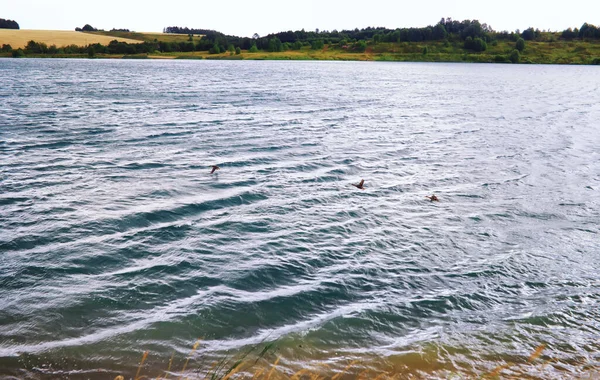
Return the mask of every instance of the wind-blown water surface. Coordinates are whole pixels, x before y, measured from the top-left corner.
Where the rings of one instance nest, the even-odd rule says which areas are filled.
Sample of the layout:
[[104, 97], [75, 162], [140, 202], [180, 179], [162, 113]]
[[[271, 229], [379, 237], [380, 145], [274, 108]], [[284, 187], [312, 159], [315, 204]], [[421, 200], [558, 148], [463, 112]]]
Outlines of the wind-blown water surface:
[[[276, 340], [282, 356], [298, 361], [364, 354], [384, 356], [418, 352], [441, 367], [490, 368], [509, 357], [525, 358], [543, 342], [548, 356], [559, 359], [561, 368], [574, 374], [583, 362], [598, 363], [600, 346], [600, 70], [592, 67], [379, 63], [42, 60], [0, 60], [0, 372], [5, 375], [89, 376], [111, 370], [134, 370], [144, 349], [162, 369], [173, 351], [184, 358], [198, 337], [203, 339], [198, 355]], [[365, 178], [365, 191], [349, 186]], [[428, 202], [425, 196], [436, 193], [441, 202]], [[213, 163], [223, 168], [210, 176]]]

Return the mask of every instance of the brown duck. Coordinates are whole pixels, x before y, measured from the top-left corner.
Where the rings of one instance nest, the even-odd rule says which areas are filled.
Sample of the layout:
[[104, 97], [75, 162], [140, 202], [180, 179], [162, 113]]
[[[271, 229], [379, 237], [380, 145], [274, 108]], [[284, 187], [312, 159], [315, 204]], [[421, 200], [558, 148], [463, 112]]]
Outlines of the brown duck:
[[213, 174], [215, 171], [220, 170], [220, 167], [216, 165], [213, 165], [210, 174]]
[[364, 179], [361, 179], [360, 183], [356, 184], [352, 184], [352, 186], [354, 186], [359, 189], [364, 190]]
[[433, 202], [435, 201], [439, 201], [438, 197], [434, 194], [435, 195], [427, 196], [425, 197], [427, 198], [431, 201]]

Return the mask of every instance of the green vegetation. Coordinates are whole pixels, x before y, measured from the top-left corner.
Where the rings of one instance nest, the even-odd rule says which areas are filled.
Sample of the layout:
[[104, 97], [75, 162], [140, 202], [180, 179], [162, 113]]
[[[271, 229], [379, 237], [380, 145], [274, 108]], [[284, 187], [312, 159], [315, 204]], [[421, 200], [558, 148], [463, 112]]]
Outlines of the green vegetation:
[[20, 29], [19, 24], [16, 22], [17, 21], [0, 18], [0, 29]]
[[99, 30], [95, 28], [88, 24], [87, 24], [83, 26], [85, 27], [79, 28], [80, 27], [75, 28], [75, 31], [79, 31], [90, 32], [98, 31]]
[[520, 52], [522, 52], [525, 48], [525, 40], [523, 38], [519, 38], [516, 43], [516, 49]]
[[[111, 41], [108, 45], [96, 44], [85, 46], [73, 45], [58, 47], [30, 41], [23, 51], [26, 56], [46, 57], [62, 57], [66, 56], [112, 58], [132, 55], [155, 58], [222, 59], [331, 60], [425, 61], [430, 62], [529, 63], [564, 64], [597, 64], [600, 56], [600, 28], [586, 23], [579, 29], [570, 29], [560, 32], [544, 32], [530, 27], [522, 32], [495, 31], [476, 20], [455, 21], [451, 19], [442, 19], [435, 25], [422, 28], [371, 28], [337, 31], [290, 31], [273, 34], [262, 37], [256, 34], [251, 38], [230, 36], [211, 30], [171, 27], [165, 28], [165, 34], [157, 33], [150, 34], [131, 32], [126, 29], [88, 32], [121, 38], [138, 39], [141, 43], [130, 43]], [[10, 47], [3, 47], [0, 55], [11, 56]], [[85, 30], [95, 29], [87, 24]]]
[[15, 58], [20, 58], [25, 57], [25, 54], [23, 50], [19, 48], [20, 49], [13, 50], [12, 53], [12, 57]]
[[509, 60], [513, 63], [519, 63], [520, 59], [520, 55], [519, 50], [515, 49], [516, 50], [513, 50], [509, 57]]
[[477, 37], [473, 39], [470, 36], [465, 39], [464, 46], [465, 49], [472, 50], [476, 52], [481, 52], [487, 50], [487, 44], [484, 39]]

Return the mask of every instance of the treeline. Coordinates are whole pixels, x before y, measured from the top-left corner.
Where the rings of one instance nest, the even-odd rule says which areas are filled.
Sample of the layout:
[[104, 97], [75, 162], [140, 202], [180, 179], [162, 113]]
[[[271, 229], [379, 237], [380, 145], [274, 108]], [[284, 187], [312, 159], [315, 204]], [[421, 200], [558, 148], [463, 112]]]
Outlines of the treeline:
[[16, 22], [17, 21], [0, 18], [0, 29], [20, 29], [19, 24]]
[[[100, 31], [96, 28], [95, 28], [89, 24], [85, 24], [82, 28], [78, 27], [75, 28], [75, 31], [81, 32], [82, 31], [87, 32], [91, 32]], [[104, 30], [99, 30], [102, 31]]]
[[189, 35], [190, 34], [203, 35], [213, 33], [219, 33], [214, 30], [204, 29], [191, 29], [187, 27], [181, 27], [171, 26], [173, 27], [169, 27], [163, 28], [163, 33], [176, 34], [185, 34]]
[[143, 54], [151, 53], [157, 51], [159, 47], [159, 43], [144, 42], [136, 44], [130, 44], [113, 40], [107, 45], [103, 45], [99, 43], [93, 44], [86, 46], [70, 45], [59, 47], [55, 45], [48, 45], [44, 43], [40, 43], [33, 41], [28, 42], [24, 49], [17, 49], [22, 50], [25, 55], [38, 55], [43, 54], [56, 55], [87, 54], [94, 57], [97, 54], [112, 54], [116, 55]]
[[575, 28], [575, 29], [568, 28], [562, 32], [561, 37], [565, 39], [573, 39], [577, 38], [584, 39], [600, 39], [600, 28], [592, 24], [584, 23], [580, 29]]
[[386, 42], [416, 42], [440, 40], [460, 40], [465, 41], [465, 47], [478, 51], [485, 50], [486, 43], [494, 39], [492, 28], [486, 24], [482, 24], [477, 20], [469, 20], [459, 21], [448, 18], [442, 18], [436, 25], [419, 28], [407, 28], [391, 29], [379, 27], [369, 27], [361, 29], [334, 31], [309, 31], [301, 30], [276, 33], [261, 37], [256, 34], [251, 38], [226, 35], [222, 33], [212, 30], [170, 26], [163, 29], [164, 33], [191, 34], [200, 34], [204, 36], [196, 46], [196, 50], [215, 52], [228, 51], [231, 45], [245, 50], [254, 51], [261, 50], [272, 51], [298, 50], [305, 46], [309, 46], [313, 49], [322, 49], [325, 44], [336, 44], [342, 48], [357, 51], [365, 51], [368, 41], [373, 43]]
[[[89, 32], [104, 31], [104, 29], [99, 29], [95, 28], [89, 24], [87, 24], [82, 27], [83, 28], [77, 27], [76, 26], [75, 31], [82, 32]], [[112, 31], [110, 32], [130, 32], [130, 30], [128, 29], [120, 29], [114, 28], [110, 30]]]
[[[200, 34], [205, 36], [196, 46], [196, 50], [216, 52], [228, 50], [231, 45], [246, 50], [280, 51], [298, 49], [308, 45], [315, 50], [326, 44], [336, 44], [343, 48], [359, 51], [363, 50], [367, 42], [376, 44], [380, 42], [394, 42], [453, 41], [463, 41], [465, 49], [476, 51], [483, 51], [487, 49], [487, 45], [498, 40], [506, 40], [517, 41], [521, 38], [527, 41], [547, 40], [549, 33], [543, 34], [539, 29], [529, 28], [523, 31], [494, 31], [491, 26], [476, 20], [466, 20], [460, 21], [449, 18], [442, 18], [437, 24], [419, 28], [403, 28], [393, 29], [378, 27], [372, 27], [350, 30], [316, 31], [289, 31], [271, 34], [261, 37], [256, 34], [251, 38], [226, 35], [213, 30], [171, 26], [163, 29], [164, 33], [191, 34]], [[560, 38], [567, 39], [579, 38], [600, 39], [600, 29], [593, 25], [585, 23], [580, 29], [567, 29], [560, 34]]]

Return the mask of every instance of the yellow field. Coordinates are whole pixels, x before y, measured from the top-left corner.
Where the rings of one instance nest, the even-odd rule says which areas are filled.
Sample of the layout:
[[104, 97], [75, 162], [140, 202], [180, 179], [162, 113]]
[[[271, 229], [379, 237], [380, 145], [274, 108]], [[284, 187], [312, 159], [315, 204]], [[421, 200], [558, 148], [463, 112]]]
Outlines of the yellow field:
[[73, 31], [39, 30], [24, 30], [0, 29], [0, 45], [5, 44], [11, 45], [13, 49], [22, 48], [31, 40], [40, 43], [45, 43], [49, 46], [54, 45], [58, 47], [69, 45], [85, 46], [90, 44], [99, 43], [104, 45], [108, 45], [110, 41], [115, 40], [131, 43], [139, 43], [143, 41], [111, 36], [106, 36]]
[[[185, 42], [189, 41], [189, 36], [185, 34], [154, 33], [152, 32], [132, 32], [110, 31], [98, 31], [94, 32], [87, 32], [94, 35], [101, 35], [140, 40], [148, 42], [160, 41], [165, 42]], [[194, 34], [192, 38], [193, 42], [196, 43], [202, 38], [202, 35]]]

